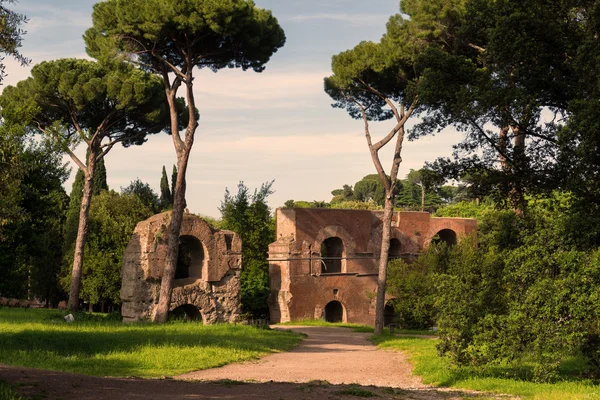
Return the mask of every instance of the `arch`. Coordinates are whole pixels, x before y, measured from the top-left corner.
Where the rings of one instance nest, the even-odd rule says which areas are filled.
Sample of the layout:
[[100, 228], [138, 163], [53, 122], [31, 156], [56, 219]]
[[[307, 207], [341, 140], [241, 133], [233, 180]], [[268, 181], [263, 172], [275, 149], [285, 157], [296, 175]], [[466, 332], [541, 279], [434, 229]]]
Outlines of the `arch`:
[[449, 246], [453, 246], [453, 245], [457, 244], [457, 233], [450, 229], [443, 229], [436, 233], [437, 234], [433, 236], [431, 242], [436, 244], [445, 243]]
[[341, 238], [337, 237], [331, 237], [324, 240], [321, 245], [321, 256], [323, 261], [321, 265], [321, 273], [342, 273], [342, 259], [345, 254], [344, 244]]
[[402, 246], [400, 240], [396, 238], [392, 238], [391, 240], [390, 238], [390, 243], [388, 259], [396, 259], [401, 257], [402, 250]]
[[205, 260], [205, 254], [204, 247], [201, 241], [194, 236], [188, 235], [180, 236], [178, 258], [175, 276], [175, 279], [201, 278]]
[[384, 308], [384, 326], [388, 326], [393, 323], [397, 320], [397, 314], [394, 307], [393, 302], [393, 300], [389, 300], [386, 304]]
[[202, 321], [202, 315], [200, 311], [196, 306], [189, 304], [186, 304], [179, 306], [170, 311], [169, 315], [169, 319], [181, 319], [193, 321]]
[[338, 301], [335, 300], [330, 302], [325, 306], [324, 311], [325, 320], [328, 322], [345, 322], [345, 310], [342, 304]]

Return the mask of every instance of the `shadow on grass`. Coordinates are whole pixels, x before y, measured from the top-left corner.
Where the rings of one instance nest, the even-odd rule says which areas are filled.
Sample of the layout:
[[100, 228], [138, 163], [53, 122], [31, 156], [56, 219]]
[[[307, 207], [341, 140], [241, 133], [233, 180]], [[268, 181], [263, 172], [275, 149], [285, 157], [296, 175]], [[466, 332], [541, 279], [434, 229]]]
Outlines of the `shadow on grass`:
[[23, 395], [28, 396], [44, 395], [54, 399], [58, 395], [68, 394], [69, 398], [79, 399], [124, 398], [150, 398], [160, 400], [164, 399], [209, 397], [213, 399], [240, 399], [257, 398], [270, 400], [283, 398], [306, 399], [336, 398], [349, 399], [360, 397], [370, 397], [387, 400], [430, 399], [435, 400], [493, 398], [487, 395], [470, 392], [439, 390], [431, 388], [421, 389], [405, 389], [352, 385], [332, 385], [325, 381], [316, 381], [305, 383], [279, 383], [275, 382], [261, 383], [226, 380], [207, 382], [168, 380], [119, 379], [91, 377], [72, 374], [0, 366], [0, 379], [5, 380]]

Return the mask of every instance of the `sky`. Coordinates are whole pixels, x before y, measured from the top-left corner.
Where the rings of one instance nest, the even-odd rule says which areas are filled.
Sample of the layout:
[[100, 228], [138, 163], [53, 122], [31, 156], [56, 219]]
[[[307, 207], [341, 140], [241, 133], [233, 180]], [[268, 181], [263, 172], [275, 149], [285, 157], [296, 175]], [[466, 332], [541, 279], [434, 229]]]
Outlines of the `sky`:
[[[331, 108], [331, 98], [323, 91], [323, 78], [331, 74], [331, 57], [356, 45], [364, 40], [378, 41], [384, 32], [386, 23], [390, 16], [399, 12], [399, 0], [362, 1], [358, 0], [255, 0], [256, 6], [271, 10], [286, 33], [286, 45], [275, 53], [263, 73], [228, 69], [214, 73], [208, 70], [195, 70], [195, 97], [201, 117], [188, 167], [186, 199], [190, 212], [217, 217], [226, 188], [235, 193], [240, 180], [252, 190], [273, 179], [275, 193], [267, 199], [272, 209], [282, 206], [286, 200], [331, 201], [331, 191], [347, 184], [352, 185], [364, 176], [375, 172], [365, 139], [362, 121], [354, 120], [343, 110]], [[31, 66], [43, 61], [70, 57], [87, 58], [82, 35], [91, 25], [91, 13], [96, 0], [20, 0], [11, 8], [29, 17], [21, 53], [33, 60], [29, 67], [23, 67], [7, 56], [4, 88], [28, 77]], [[116, 147], [105, 157], [109, 188], [118, 190], [137, 178], [148, 183], [158, 194], [162, 165], [166, 166], [169, 177], [176, 159], [171, 136], [163, 133], [150, 136], [145, 144], [128, 148]], [[403, 177], [412, 169], [420, 169], [426, 161], [450, 155], [454, 144], [462, 138], [457, 132], [445, 131], [440, 134], [404, 144], [399, 176]], [[375, 142], [391, 129], [393, 121], [372, 124], [371, 133]], [[389, 171], [392, 160], [392, 148], [380, 152], [383, 165]], [[64, 185], [69, 194], [76, 167], [70, 162], [73, 167], [71, 177]], [[76, 154], [83, 155], [86, 150], [79, 148]]]

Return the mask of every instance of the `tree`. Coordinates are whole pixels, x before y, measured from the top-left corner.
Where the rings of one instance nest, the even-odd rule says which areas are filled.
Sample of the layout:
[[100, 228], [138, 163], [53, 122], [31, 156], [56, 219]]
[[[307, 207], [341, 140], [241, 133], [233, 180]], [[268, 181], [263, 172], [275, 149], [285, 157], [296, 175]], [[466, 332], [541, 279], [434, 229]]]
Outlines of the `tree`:
[[131, 182], [127, 187], [121, 188], [121, 194], [126, 195], [134, 196], [138, 198], [144, 205], [144, 206], [154, 214], [161, 212], [161, 204], [158, 196], [150, 186], [148, 183], [143, 182], [138, 178]]
[[432, 191], [438, 188], [443, 184], [444, 180], [441, 176], [434, 171], [427, 168], [423, 168], [419, 170], [411, 170], [407, 176], [407, 179], [410, 184], [414, 184], [420, 187], [421, 191], [421, 212], [425, 211], [425, 203], [426, 191]]
[[165, 167], [163, 164], [162, 174], [160, 184], [160, 188], [161, 192], [160, 197], [160, 203], [163, 210], [171, 208], [173, 204], [173, 200], [172, 193], [169, 186], [169, 183]]
[[[88, 54], [97, 58], [121, 56], [144, 69], [162, 77], [171, 117], [171, 133], [177, 157], [178, 174], [173, 195], [174, 199], [173, 210], [168, 232], [168, 247], [158, 303], [153, 320], [157, 322], [167, 322], [173, 280], [177, 264], [179, 237], [185, 202], [185, 179], [188, 162], [198, 124], [195, 101], [193, 76], [194, 68], [209, 68], [215, 72], [224, 67], [234, 67], [261, 72], [274, 52], [285, 44], [285, 34], [269, 11], [257, 8], [251, 0], [198, 1], [192, 0], [109, 0], [95, 4], [92, 17], [94, 26], [86, 32], [85, 37]], [[175, 101], [178, 90], [182, 85], [185, 89], [187, 105], [189, 110], [187, 125], [183, 139], [179, 132], [179, 121]]]
[[[0, 0], [0, 52], [10, 56], [17, 60], [22, 66], [29, 65], [31, 60], [23, 56], [19, 51], [19, 49], [22, 45], [22, 37], [27, 32], [20, 28], [21, 24], [28, 22], [27, 17], [23, 15], [10, 10], [5, 7], [6, 2], [10, 4], [15, 3], [15, 0]], [[0, 83], [6, 75], [5, 70], [5, 66], [1, 61], [4, 59], [0, 58]]]
[[[447, 172], [455, 179], [467, 172], [500, 201], [507, 201], [518, 214], [525, 210], [525, 193], [549, 192], [562, 183], [556, 176], [558, 143], [557, 136], [561, 123], [569, 118], [569, 108], [581, 87], [577, 81], [580, 74], [587, 75], [588, 68], [577, 71], [577, 61], [584, 38], [591, 43], [597, 28], [586, 31], [595, 14], [593, 2], [570, 0], [551, 2], [543, 0], [511, 1], [453, 0], [440, 7], [432, 6], [431, 1], [411, 1], [411, 14], [423, 42], [428, 43], [420, 53], [417, 62], [424, 71], [418, 93], [423, 106], [430, 114], [413, 130], [413, 137], [438, 131], [450, 125], [465, 133], [465, 140], [455, 147], [454, 163], [446, 162]], [[440, 37], [437, 32], [447, 32]]]
[[[334, 107], [345, 109], [351, 117], [363, 120], [367, 144], [380, 181], [385, 190], [382, 240], [379, 261], [378, 284], [376, 306], [375, 333], [379, 335], [383, 331], [387, 264], [395, 193], [405, 131], [405, 123], [416, 110], [418, 103], [418, 96], [414, 95], [414, 87], [419, 82], [413, 64], [413, 47], [415, 43], [410, 36], [412, 23], [400, 14], [391, 17], [387, 27], [387, 31], [380, 43], [362, 42], [353, 49], [334, 56], [332, 60], [332, 68], [334, 75], [325, 79], [325, 91], [335, 100]], [[386, 136], [376, 143], [371, 142], [370, 121], [386, 120], [391, 118], [395, 119], [393, 127]], [[396, 137], [391, 169], [387, 176], [379, 156], [379, 151]], [[355, 197], [357, 189], [355, 184]]]
[[[160, 79], [122, 63], [102, 65], [88, 60], [63, 59], [37, 64], [32, 70], [32, 77], [18, 83], [16, 87], [7, 87], [0, 98], [4, 118], [10, 122], [23, 122], [31, 129], [55, 140], [84, 174], [84, 181], [69, 298], [69, 309], [76, 310], [79, 306], [79, 296], [88, 218], [92, 195], [94, 174], [98, 162], [118, 143], [126, 146], [143, 144], [146, 134], [159, 132], [165, 127], [164, 96]], [[85, 143], [88, 153], [85, 162], [80, 160], [71, 149], [81, 142]]]
[[241, 293], [243, 309], [256, 317], [263, 317], [268, 314], [267, 299], [269, 294], [268, 253], [268, 245], [275, 240], [275, 226], [266, 198], [273, 193], [272, 187], [274, 180], [261, 185], [261, 189], [255, 190], [252, 195], [242, 181], [238, 183], [238, 193], [232, 196], [226, 188], [224, 199], [221, 203], [220, 209], [222, 217], [221, 228], [235, 231], [243, 241], [242, 254], [243, 265], [241, 277]]
[[[82, 170], [78, 169], [76, 173], [69, 199], [69, 204], [66, 213], [65, 225], [63, 231], [63, 251], [66, 258], [72, 259], [74, 254], [74, 247], [77, 237], [79, 225], [79, 218], [82, 200], [85, 178]], [[102, 190], [108, 190], [108, 186], [106, 178], [106, 169], [104, 159], [102, 159], [97, 162], [94, 173], [92, 190], [93, 196], [100, 194]], [[70, 264], [71, 260], [66, 259], [65, 261]]]
[[[150, 217], [154, 212], [145, 205], [142, 199], [133, 193], [127, 193], [119, 194], [113, 191], [103, 191], [100, 195], [93, 197], [89, 220], [89, 234], [86, 243], [86, 256], [83, 267], [81, 297], [89, 302], [90, 307], [95, 304], [101, 304], [100, 311], [105, 312], [107, 304], [114, 305], [120, 304], [120, 297], [119, 293], [121, 285], [120, 273], [123, 261], [123, 254], [137, 223]], [[67, 289], [70, 282], [68, 275], [64, 281], [64, 285]]]
[[[1, 149], [12, 143], [13, 152], [11, 171], [6, 171], [11, 178], [19, 178], [12, 182], [19, 196], [11, 197], [18, 214], [4, 214], [3, 218], [2, 234], [0, 238], [0, 274], [3, 278], [0, 283], [0, 296], [20, 298], [37, 298], [49, 302], [56, 303], [60, 295], [57, 276], [62, 260], [62, 250], [61, 241], [56, 239], [61, 237], [64, 219], [64, 213], [68, 199], [62, 185], [68, 176], [68, 171], [63, 163], [61, 152], [48, 141], [33, 141], [25, 132], [23, 127], [3, 125], [0, 130], [3, 140], [0, 144]], [[11, 194], [11, 191], [0, 193], [0, 198]]]

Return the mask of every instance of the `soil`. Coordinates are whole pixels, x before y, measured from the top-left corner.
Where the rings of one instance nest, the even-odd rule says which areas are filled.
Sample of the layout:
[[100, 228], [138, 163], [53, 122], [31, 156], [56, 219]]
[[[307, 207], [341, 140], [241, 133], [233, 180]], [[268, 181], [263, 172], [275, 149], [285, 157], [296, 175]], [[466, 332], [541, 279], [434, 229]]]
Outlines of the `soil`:
[[100, 399], [270, 399], [300, 400], [305, 399], [338, 399], [376, 396], [380, 399], [396, 399], [409, 400], [478, 398], [478, 393], [435, 389], [423, 384], [420, 379], [411, 374], [411, 366], [402, 352], [379, 350], [367, 340], [369, 334], [353, 332], [344, 328], [304, 327], [285, 327], [307, 335], [299, 347], [289, 352], [274, 354], [255, 361], [229, 365], [219, 368], [193, 372], [172, 378], [154, 379], [89, 377], [81, 375], [0, 365], [0, 379], [14, 385], [23, 396], [47, 399], [91, 400]]

